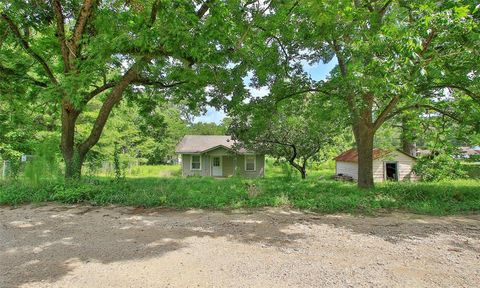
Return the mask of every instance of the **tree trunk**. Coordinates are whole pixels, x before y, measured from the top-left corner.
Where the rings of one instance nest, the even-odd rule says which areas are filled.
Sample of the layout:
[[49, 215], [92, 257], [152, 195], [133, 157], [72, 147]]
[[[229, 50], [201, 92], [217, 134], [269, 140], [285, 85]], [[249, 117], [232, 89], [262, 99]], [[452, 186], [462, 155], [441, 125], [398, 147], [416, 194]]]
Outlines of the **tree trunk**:
[[413, 119], [411, 115], [406, 115], [402, 117], [401, 136], [402, 148], [403, 152], [404, 152], [411, 156], [416, 157], [416, 143], [415, 141], [416, 137], [414, 129], [412, 123]]
[[301, 177], [302, 179], [306, 179], [306, 173], [305, 169], [303, 169], [299, 172], [301, 173]]
[[416, 157], [416, 152], [417, 148], [416, 147], [416, 143], [407, 139], [402, 137], [402, 151], [413, 157]]
[[80, 111], [74, 109], [72, 104], [65, 100], [62, 103], [62, 114], [61, 119], [62, 123], [61, 140], [61, 144], [60, 146], [65, 163], [65, 178], [68, 179], [80, 178], [81, 172], [81, 165], [83, 161], [84, 155], [81, 157], [75, 147], [75, 124], [79, 114], [80, 114]]
[[363, 117], [359, 119], [359, 121], [354, 127], [354, 135], [356, 140], [358, 157], [358, 187], [363, 188], [373, 188], [374, 184], [373, 177], [373, 146], [375, 130], [373, 128], [371, 121]]
[[114, 106], [120, 102], [123, 93], [132, 80], [138, 76], [136, 68], [132, 66], [117, 84], [113, 88], [111, 92], [103, 102], [89, 136], [81, 144], [75, 144], [75, 129], [76, 121], [81, 112], [80, 110], [76, 110], [72, 104], [67, 100], [62, 100], [62, 125], [61, 148], [65, 163], [65, 179], [81, 178], [81, 169], [86, 156], [89, 151], [98, 141], [100, 137], [111, 112]]

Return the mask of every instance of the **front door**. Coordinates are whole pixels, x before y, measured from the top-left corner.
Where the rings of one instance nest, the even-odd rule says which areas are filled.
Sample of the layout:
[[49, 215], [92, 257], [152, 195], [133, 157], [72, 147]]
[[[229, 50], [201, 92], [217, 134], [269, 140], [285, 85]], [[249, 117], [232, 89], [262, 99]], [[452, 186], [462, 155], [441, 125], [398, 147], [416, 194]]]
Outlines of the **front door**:
[[222, 161], [221, 157], [217, 156], [216, 156], [212, 158], [212, 176], [223, 176], [222, 171]]

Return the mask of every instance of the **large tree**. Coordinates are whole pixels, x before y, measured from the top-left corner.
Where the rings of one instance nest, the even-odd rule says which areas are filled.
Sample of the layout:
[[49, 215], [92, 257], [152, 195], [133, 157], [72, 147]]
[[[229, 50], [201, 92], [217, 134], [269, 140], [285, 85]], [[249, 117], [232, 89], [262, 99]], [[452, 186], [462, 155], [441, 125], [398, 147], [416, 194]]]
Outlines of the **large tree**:
[[267, 154], [273, 157], [287, 161], [293, 168], [299, 171], [302, 179], [307, 177], [307, 163], [311, 160], [317, 160], [320, 150], [326, 151], [345, 133], [346, 123], [342, 118], [343, 110], [336, 99], [327, 99], [314, 94], [309, 94], [305, 96], [289, 97], [276, 101], [274, 97], [270, 96], [237, 106], [232, 113], [234, 118], [229, 128], [235, 138], [241, 140], [242, 145], [251, 150]]
[[[242, 94], [243, 65], [227, 66], [238, 62], [235, 52], [242, 50], [243, 18], [251, 3], [242, 6], [240, 1], [191, 0], [171, 1], [152, 0], [144, 1], [60, 0], [30, 1], [7, 1], [0, 3], [0, 70], [16, 77], [17, 81], [1, 84], [12, 86], [19, 85], [28, 86], [28, 90], [37, 92], [35, 101], [48, 101], [61, 118], [61, 149], [66, 166], [65, 176], [69, 178], [80, 176], [82, 165], [87, 154], [99, 140], [111, 112], [127, 93], [134, 99], [136, 93], [155, 89], [157, 97], [168, 99], [182, 99], [192, 107], [213, 99], [219, 103], [218, 98], [231, 94], [234, 89], [237, 94]], [[86, 137], [79, 139], [77, 132], [77, 122], [94, 97], [100, 101], [95, 118]]]
[[[332, 74], [332, 78], [323, 86], [329, 88], [327, 93], [343, 99], [349, 111], [349, 116], [359, 154], [359, 175], [358, 186], [367, 188], [373, 186], [372, 153], [375, 133], [387, 120], [407, 109], [423, 108], [433, 103], [421, 89], [427, 78], [434, 83], [443, 76], [448, 77], [448, 82], [443, 86], [454, 87], [469, 93], [462, 84], [470, 77], [478, 80], [478, 72], [472, 72], [472, 67], [476, 61], [471, 55], [478, 44], [478, 19], [473, 15], [475, 8], [472, 1], [438, 1], [432, 0], [410, 1], [397, 1], [387, 0], [381, 1], [358, 0], [354, 1], [306, 1], [302, 6], [298, 0], [291, 13], [290, 20], [297, 24], [296, 43], [306, 51], [306, 58], [313, 62], [318, 61], [328, 62], [334, 57], [339, 64]], [[446, 59], [452, 60], [452, 53], [469, 56], [460, 56], [463, 65], [468, 65], [468, 69], [458, 69], [457, 65], [444, 65]], [[476, 85], [469, 85], [473, 90]]]

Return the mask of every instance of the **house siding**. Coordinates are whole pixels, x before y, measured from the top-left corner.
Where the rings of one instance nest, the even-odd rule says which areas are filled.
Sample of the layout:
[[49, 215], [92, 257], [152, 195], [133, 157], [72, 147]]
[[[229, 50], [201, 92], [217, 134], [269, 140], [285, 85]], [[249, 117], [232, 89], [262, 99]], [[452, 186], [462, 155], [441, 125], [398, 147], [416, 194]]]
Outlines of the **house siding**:
[[[210, 158], [205, 155], [201, 155], [201, 170], [191, 170], [191, 158], [192, 154], [182, 154], [182, 175], [185, 176], [210, 176], [210, 169], [205, 169], [210, 166], [209, 165], [209, 159]], [[194, 154], [197, 155], [199, 154]]]
[[398, 152], [393, 152], [384, 157], [381, 159], [376, 159], [374, 162], [374, 176], [377, 181], [384, 181], [384, 163], [389, 161], [393, 162], [397, 162], [398, 168], [398, 181], [414, 181], [419, 180], [418, 176], [414, 174], [412, 170], [416, 160], [402, 153]]
[[223, 171], [223, 176], [227, 177], [232, 176], [234, 175], [235, 171], [235, 156], [223, 156], [222, 162], [223, 160], [222, 167]]
[[341, 174], [349, 176], [356, 180], [358, 180], [358, 167], [357, 163], [349, 162], [337, 161], [336, 164], [336, 175]]
[[218, 156], [222, 157], [222, 171], [223, 177], [229, 177], [238, 173], [238, 175], [246, 177], [264, 177], [265, 161], [265, 155], [256, 155], [256, 171], [245, 171], [245, 160], [244, 155], [236, 155], [224, 148], [219, 148], [200, 155], [202, 156], [202, 165], [201, 170], [191, 170], [191, 158], [192, 154], [181, 154], [182, 170], [182, 176], [211, 176], [211, 160], [213, 156]]
[[259, 154], [256, 155], [256, 170], [254, 171], [245, 171], [245, 156], [243, 155], [238, 155], [237, 158], [237, 174], [246, 177], [264, 177], [265, 161], [265, 155]]

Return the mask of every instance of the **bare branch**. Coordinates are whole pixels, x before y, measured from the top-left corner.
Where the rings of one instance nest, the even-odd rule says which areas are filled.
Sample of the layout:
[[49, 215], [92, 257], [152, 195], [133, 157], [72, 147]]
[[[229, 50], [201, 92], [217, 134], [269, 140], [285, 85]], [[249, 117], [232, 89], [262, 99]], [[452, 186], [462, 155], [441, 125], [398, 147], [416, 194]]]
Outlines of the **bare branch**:
[[2, 12], [1, 17], [3, 19], [7, 22], [8, 26], [15, 36], [20, 44], [29, 55], [33, 58], [42, 66], [51, 82], [54, 84], [58, 84], [58, 82], [54, 75], [52, 71], [45, 60], [37, 53], [31, 48], [29, 44], [22, 36], [17, 26], [12, 20], [9, 16]]

